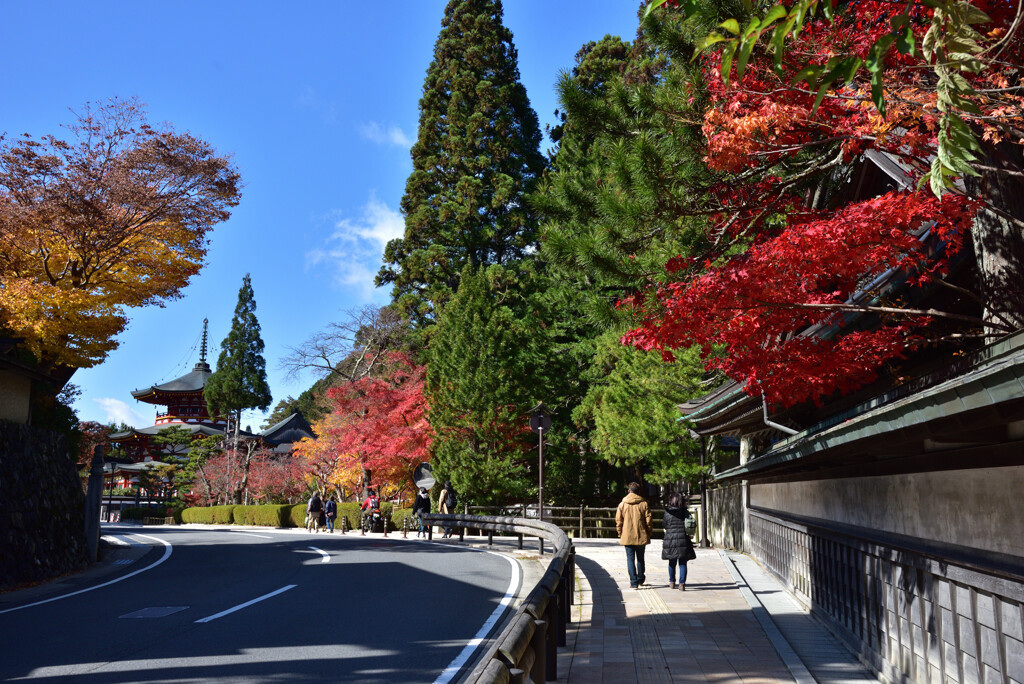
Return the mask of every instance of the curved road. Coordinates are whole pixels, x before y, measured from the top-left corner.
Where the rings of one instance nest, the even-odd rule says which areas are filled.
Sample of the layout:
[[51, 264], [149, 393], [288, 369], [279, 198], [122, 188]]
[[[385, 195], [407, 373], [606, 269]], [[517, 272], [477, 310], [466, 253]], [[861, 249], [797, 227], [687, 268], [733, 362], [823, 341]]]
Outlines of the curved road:
[[271, 681], [446, 682], [458, 673], [476, 644], [493, 626], [519, 585], [519, 567], [508, 557], [453, 546], [395, 538], [242, 528], [205, 528], [105, 526], [103, 534], [148, 547], [142, 557], [115, 573], [83, 581], [72, 578], [33, 591], [4, 596], [0, 608], [0, 680], [46, 682], [248, 682]]

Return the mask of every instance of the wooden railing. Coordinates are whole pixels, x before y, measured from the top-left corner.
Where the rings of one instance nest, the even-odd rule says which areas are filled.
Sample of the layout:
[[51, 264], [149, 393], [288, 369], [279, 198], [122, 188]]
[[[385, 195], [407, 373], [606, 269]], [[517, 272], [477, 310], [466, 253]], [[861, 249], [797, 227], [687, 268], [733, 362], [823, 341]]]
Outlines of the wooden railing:
[[554, 524], [531, 519], [506, 516], [490, 516], [429, 514], [422, 516], [432, 538], [434, 524], [458, 529], [462, 538], [466, 529], [484, 530], [492, 540], [494, 533], [518, 535], [521, 543], [523, 534], [551, 542], [552, 554], [544, 574], [486, 653], [480, 663], [464, 681], [485, 684], [534, 681], [539, 682], [557, 680], [557, 647], [566, 645], [566, 625], [570, 621], [575, 575], [575, 552], [566, 534]]
[[[543, 510], [543, 520], [554, 524], [572, 538], [616, 538], [615, 508], [550, 506], [544, 505]], [[537, 511], [536, 505], [528, 506], [524, 504], [504, 507], [484, 506], [466, 506], [467, 513], [484, 515], [515, 516], [536, 521]], [[663, 523], [664, 509], [652, 509], [652, 521], [656, 539], [663, 536]], [[700, 531], [700, 506], [690, 506], [689, 509], [695, 520]]]

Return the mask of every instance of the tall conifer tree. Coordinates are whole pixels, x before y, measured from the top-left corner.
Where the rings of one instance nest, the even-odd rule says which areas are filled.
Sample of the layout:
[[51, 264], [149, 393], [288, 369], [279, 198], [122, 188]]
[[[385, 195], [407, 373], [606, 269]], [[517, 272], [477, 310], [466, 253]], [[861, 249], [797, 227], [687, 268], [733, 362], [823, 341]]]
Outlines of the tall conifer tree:
[[392, 284], [394, 300], [418, 326], [432, 323], [438, 308], [457, 290], [460, 272], [467, 264], [474, 269], [493, 264], [508, 264], [520, 259], [536, 239], [536, 219], [522, 200], [545, 166], [539, 148], [541, 137], [538, 121], [519, 78], [516, 52], [510, 31], [503, 25], [501, 0], [451, 0], [446, 8], [432, 63], [428, 69], [421, 100], [418, 139], [411, 149], [413, 167], [401, 205], [406, 225], [404, 237], [391, 241], [385, 249], [384, 265], [377, 276], [377, 285]]
[[[266, 374], [263, 342], [260, 332], [260, 326], [255, 314], [256, 304], [248, 272], [240, 289], [230, 331], [222, 343], [216, 370], [207, 380], [204, 393], [211, 415], [230, 415], [234, 420], [233, 449], [237, 453], [242, 410], [256, 408], [266, 411], [272, 400]], [[249, 461], [252, 451], [247, 449], [241, 466], [243, 471], [241, 484], [235, 495], [236, 502], [240, 503], [241, 495], [247, 484]]]

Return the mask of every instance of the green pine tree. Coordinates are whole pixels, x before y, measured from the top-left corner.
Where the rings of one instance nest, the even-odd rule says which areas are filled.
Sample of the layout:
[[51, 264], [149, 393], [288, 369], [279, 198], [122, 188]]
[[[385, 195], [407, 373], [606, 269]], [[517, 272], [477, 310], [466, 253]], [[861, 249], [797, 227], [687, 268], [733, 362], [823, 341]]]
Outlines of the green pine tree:
[[411, 149], [413, 167], [401, 205], [406, 224], [405, 237], [391, 241], [384, 251], [384, 265], [376, 277], [377, 285], [393, 284], [393, 297], [402, 311], [418, 326], [430, 326], [439, 310], [459, 287], [459, 275], [466, 264], [474, 269], [493, 264], [509, 264], [519, 260], [536, 241], [536, 219], [523, 200], [544, 168], [539, 125], [520, 80], [511, 32], [503, 26], [501, 0], [452, 0], [447, 6], [432, 61], [428, 69], [421, 100], [418, 139]]
[[[233, 451], [238, 452], [239, 432], [243, 410], [256, 408], [266, 411], [272, 400], [266, 374], [266, 365], [263, 357], [264, 343], [260, 334], [260, 326], [255, 314], [256, 304], [249, 274], [245, 274], [240, 290], [230, 331], [222, 343], [216, 370], [207, 380], [204, 393], [211, 415], [232, 417], [233, 426]], [[235, 497], [237, 503], [241, 503], [241, 495], [247, 483], [249, 451], [248, 449], [242, 463], [243, 478]]]
[[498, 504], [523, 500], [534, 487], [535, 438], [528, 430], [528, 412], [547, 392], [545, 336], [522, 293], [522, 286], [515, 271], [496, 265], [475, 272], [469, 265], [463, 269], [461, 287], [439, 318], [432, 337], [427, 366], [427, 391], [429, 399], [429, 420], [436, 435], [432, 447], [435, 475], [441, 480], [450, 480], [466, 500], [481, 504]]

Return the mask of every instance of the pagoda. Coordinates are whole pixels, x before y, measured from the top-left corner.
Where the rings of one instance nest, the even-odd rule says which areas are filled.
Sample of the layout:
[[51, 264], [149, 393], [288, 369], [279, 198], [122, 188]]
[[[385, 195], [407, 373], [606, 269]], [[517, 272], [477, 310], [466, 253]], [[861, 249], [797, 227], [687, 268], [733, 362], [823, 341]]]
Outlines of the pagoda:
[[157, 413], [154, 427], [161, 429], [174, 425], [203, 424], [217, 428], [222, 432], [227, 428], [227, 422], [221, 418], [213, 418], [209, 414], [204, 394], [204, 390], [207, 379], [212, 375], [212, 371], [206, 360], [208, 332], [208, 319], [204, 319], [199, 361], [190, 373], [166, 383], [132, 391], [132, 395], [136, 400], [166, 407], [166, 411]]
[[[138, 401], [165, 407], [167, 410], [157, 412], [154, 425], [140, 429], [133, 429], [110, 435], [109, 441], [118, 445], [133, 462], [150, 462], [165, 456], [184, 458], [183, 453], [171, 454], [151, 440], [162, 430], [176, 426], [189, 431], [194, 438], [226, 434], [228, 430], [227, 418], [209, 414], [204, 394], [206, 382], [213, 373], [206, 360], [208, 332], [208, 319], [204, 319], [199, 361], [190, 373], [165, 383], [133, 391], [132, 396]], [[239, 433], [242, 440], [259, 440], [262, 446], [270, 449], [277, 455], [289, 454], [293, 443], [314, 435], [310, 427], [301, 414], [295, 413], [258, 435], [241, 429]]]
[[116, 443], [135, 461], [150, 461], [160, 454], [159, 448], [151, 442], [151, 438], [162, 430], [172, 427], [180, 427], [188, 430], [195, 436], [222, 435], [227, 431], [227, 421], [222, 417], [210, 416], [204, 395], [205, 384], [213, 372], [206, 361], [208, 332], [208, 319], [204, 319], [199, 361], [190, 373], [165, 383], [133, 391], [132, 396], [138, 401], [165, 407], [165, 411], [157, 411], [154, 425], [146, 428], [130, 430], [110, 435], [110, 441]]

